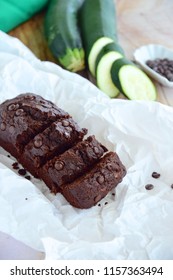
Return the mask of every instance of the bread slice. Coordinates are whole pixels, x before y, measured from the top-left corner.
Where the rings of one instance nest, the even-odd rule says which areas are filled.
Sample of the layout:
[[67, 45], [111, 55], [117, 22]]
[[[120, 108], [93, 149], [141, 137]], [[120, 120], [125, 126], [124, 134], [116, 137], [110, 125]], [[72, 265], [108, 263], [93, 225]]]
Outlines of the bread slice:
[[121, 182], [126, 173], [126, 171], [117, 154], [113, 152], [109, 152], [103, 157], [102, 157], [98, 163], [96, 163], [94, 167], [90, 169], [90, 171], [78, 178], [70, 184], [66, 184], [63, 189], [63, 194], [67, 201], [73, 206], [77, 208], [86, 209], [91, 207], [95, 205], [113, 189]]

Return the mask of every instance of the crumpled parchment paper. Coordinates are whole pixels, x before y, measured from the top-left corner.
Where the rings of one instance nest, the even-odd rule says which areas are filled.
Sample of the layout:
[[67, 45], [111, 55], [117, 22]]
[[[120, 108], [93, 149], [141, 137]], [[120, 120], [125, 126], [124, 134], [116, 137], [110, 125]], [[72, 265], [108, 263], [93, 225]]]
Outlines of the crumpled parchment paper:
[[[40, 62], [20, 41], [0, 32], [0, 102], [13, 97], [20, 93], [31, 92], [39, 94], [55, 103], [70, 113], [80, 126], [88, 128], [88, 134], [94, 134], [108, 149], [116, 151], [127, 169], [127, 174], [123, 181], [115, 190], [111, 192], [97, 205], [87, 210], [80, 210], [69, 205], [61, 194], [52, 195], [44, 183], [34, 178], [30, 181], [21, 176], [11, 167], [15, 159], [11, 157], [0, 147], [0, 230], [10, 235], [37, 250], [44, 251], [47, 259], [173, 259], [173, 190], [171, 186], [173, 182], [173, 109], [157, 102], [133, 101], [116, 99], [112, 100], [85, 79], [76, 74], [71, 73], [50, 62]], [[145, 189], [145, 184], [152, 183], [155, 187], [149, 191]], [[153, 171], [160, 173], [160, 178], [156, 179], [151, 176]]]

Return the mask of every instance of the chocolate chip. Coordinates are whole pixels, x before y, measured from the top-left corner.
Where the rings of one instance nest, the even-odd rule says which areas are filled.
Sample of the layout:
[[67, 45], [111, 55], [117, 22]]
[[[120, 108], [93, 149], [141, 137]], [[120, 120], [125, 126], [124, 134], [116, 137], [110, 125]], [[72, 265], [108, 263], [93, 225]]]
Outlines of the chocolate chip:
[[36, 107], [38, 110], [42, 110], [42, 105], [38, 105], [37, 103]]
[[18, 162], [14, 162], [12, 165], [13, 169], [17, 170], [18, 168], [19, 170]]
[[40, 148], [43, 144], [42, 137], [40, 136], [36, 136], [34, 139], [34, 145], [36, 148]]
[[173, 72], [172, 74], [171, 72], [167, 74], [167, 77], [169, 81], [173, 81]]
[[110, 163], [107, 164], [107, 169], [110, 171], [112, 171], [112, 164]]
[[94, 202], [97, 203], [99, 200], [100, 202], [101, 196], [100, 194], [98, 195], [94, 198]]
[[52, 116], [52, 111], [49, 111], [48, 114], [48, 118]]
[[7, 116], [7, 112], [3, 111], [1, 112], [1, 116], [4, 120]]
[[5, 123], [1, 123], [0, 127], [2, 131], [5, 131], [6, 127], [6, 124]]
[[108, 163], [107, 165], [107, 169], [110, 171], [114, 171], [118, 172], [119, 170], [116, 163]]
[[62, 124], [64, 127], [68, 127], [69, 125], [69, 121], [65, 120], [64, 121], [63, 119]]
[[73, 130], [70, 126], [65, 128], [70, 132], [74, 131]]
[[147, 66], [148, 66], [153, 70], [166, 78], [170, 81], [173, 81], [173, 60], [170, 60], [166, 58], [162, 58], [164, 59], [147, 60], [146, 62]]
[[154, 187], [154, 185], [150, 184], [148, 184], [145, 186], [146, 190], [152, 190]]
[[157, 179], [158, 178], [160, 177], [160, 174], [156, 172], [153, 172], [152, 175], [152, 177]]
[[11, 104], [8, 106], [8, 110], [11, 111], [15, 110], [16, 106], [15, 104]]
[[24, 110], [22, 109], [18, 109], [15, 114], [17, 115], [15, 116], [19, 116], [23, 114]]
[[106, 190], [106, 186], [103, 185], [100, 189], [101, 192], [105, 192]]
[[67, 131], [65, 131], [64, 134], [65, 138], [70, 138], [70, 133]]
[[105, 180], [104, 176], [101, 175], [97, 177], [97, 181], [99, 184], [103, 184]]
[[25, 95], [24, 99], [34, 100], [35, 98], [35, 96], [31, 95]]
[[63, 169], [64, 167], [64, 162], [60, 161], [56, 161], [54, 166], [57, 171], [59, 171]]
[[8, 158], [10, 158], [10, 155], [7, 155]]
[[107, 203], [109, 202], [105, 202], [105, 205], [109, 204]]
[[97, 154], [99, 154], [99, 148], [98, 147], [94, 147], [94, 152]]
[[173, 189], [173, 184], [171, 184], [171, 188]]
[[29, 175], [28, 175], [24, 177], [28, 180], [31, 180], [31, 176]]
[[119, 177], [119, 173], [115, 173], [117, 174], [114, 174], [115, 179], [118, 179]]
[[42, 100], [38, 101], [42, 104], [44, 104], [46, 103]]
[[26, 174], [26, 170], [24, 169], [19, 169], [18, 173], [20, 174], [18, 175], [25, 176]]

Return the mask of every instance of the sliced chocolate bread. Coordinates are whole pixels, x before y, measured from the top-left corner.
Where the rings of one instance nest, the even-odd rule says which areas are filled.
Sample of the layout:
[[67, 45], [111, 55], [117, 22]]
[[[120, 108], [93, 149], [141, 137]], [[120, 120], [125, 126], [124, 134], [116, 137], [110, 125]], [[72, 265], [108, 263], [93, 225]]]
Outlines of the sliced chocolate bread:
[[106, 153], [107, 149], [95, 139], [95, 136], [89, 136], [87, 139], [83, 140], [87, 132], [87, 128], [80, 128], [70, 115], [56, 106], [50, 101], [46, 100], [40, 96], [28, 93], [19, 95], [13, 99], [3, 102], [0, 106], [0, 145], [8, 152], [12, 155], [33, 175], [43, 180], [53, 193], [61, 192], [70, 204], [78, 208], [89, 208], [95, 205], [111, 190], [117, 186], [122, 180], [126, 173], [125, 168], [116, 153], [112, 152]]
[[95, 139], [95, 136], [90, 136], [85, 140], [80, 142], [60, 155], [55, 157], [46, 163], [43, 167], [39, 169], [39, 176], [46, 184], [50, 189], [53, 193], [62, 192], [64, 184], [72, 182], [78, 177], [83, 174], [97, 162], [100, 158], [107, 150], [104, 146]]
[[69, 119], [64, 119], [54, 122], [42, 132], [36, 135], [25, 147], [23, 153], [20, 158], [20, 161], [25, 168], [33, 175], [38, 178], [38, 169], [47, 162], [47, 161], [55, 156], [60, 154], [74, 145], [78, 142], [82, 140], [87, 131], [86, 129], [81, 129], [78, 125], [72, 118], [67, 118]]
[[101, 199], [107, 195], [109, 191], [116, 187], [122, 180], [126, 173], [126, 171], [117, 154], [113, 152], [108, 152], [105, 156], [101, 158], [99, 162], [95, 164], [96, 165], [83, 175], [77, 178], [73, 183], [67, 184], [63, 187], [62, 192], [67, 201], [72, 205], [77, 208], [86, 209], [91, 207], [98, 203]]
[[54, 121], [64, 118], [69, 118], [69, 113], [65, 112], [57, 107], [51, 102], [44, 99], [40, 96], [33, 94], [28, 93], [19, 95], [13, 99], [7, 100], [0, 105], [0, 145], [12, 155], [18, 159], [22, 152], [25, 145], [36, 135], [42, 131], [47, 127]]

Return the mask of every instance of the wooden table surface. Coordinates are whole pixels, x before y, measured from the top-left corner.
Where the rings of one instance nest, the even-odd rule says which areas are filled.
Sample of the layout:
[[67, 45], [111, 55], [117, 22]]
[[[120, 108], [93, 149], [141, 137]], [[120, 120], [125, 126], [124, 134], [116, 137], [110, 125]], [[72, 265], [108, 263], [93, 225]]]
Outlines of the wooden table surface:
[[[173, 49], [173, 31], [172, 24], [173, 0], [140, 0], [136, 1], [122, 0], [116, 0], [117, 24], [118, 27], [119, 41], [129, 59], [133, 59], [133, 54], [134, 50], [142, 45], [151, 44], [160, 44], [172, 49]], [[20, 39], [25, 45], [29, 47], [38, 58], [42, 60], [48, 60], [57, 63], [56, 59], [52, 55], [48, 48], [44, 35], [44, 19], [45, 11], [42, 11], [31, 19], [13, 30], [9, 32], [9, 34]], [[154, 82], [156, 86], [158, 94], [157, 101], [170, 106], [173, 106], [173, 88], [164, 87], [156, 82]], [[83, 73], [83, 75], [89, 79], [88, 72]]]

